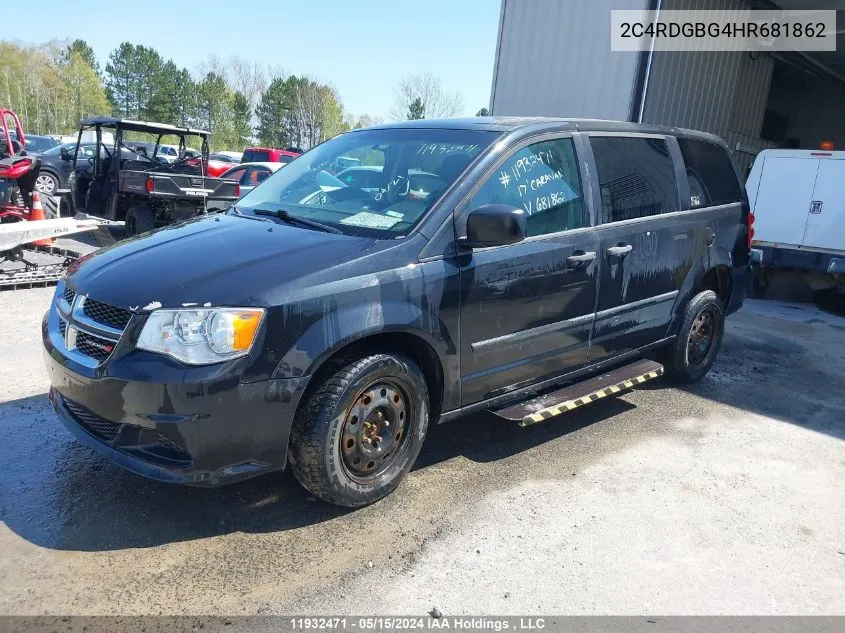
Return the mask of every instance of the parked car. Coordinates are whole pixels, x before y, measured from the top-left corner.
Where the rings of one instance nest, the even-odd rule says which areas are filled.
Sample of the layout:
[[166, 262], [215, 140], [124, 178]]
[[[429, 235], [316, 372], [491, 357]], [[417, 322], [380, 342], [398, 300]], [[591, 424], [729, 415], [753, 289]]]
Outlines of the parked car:
[[231, 180], [237, 180], [240, 185], [240, 193], [242, 197], [253, 189], [262, 182], [269, 176], [279, 170], [283, 165], [282, 163], [262, 162], [255, 163], [244, 163], [231, 167], [220, 175], [220, 179]]
[[[509, 118], [410, 121], [353, 131], [328, 140], [270, 177], [224, 213], [211, 214], [100, 250], [73, 267], [58, 287], [42, 327], [52, 405], [77, 438], [131, 471], [165, 481], [212, 487], [290, 466], [299, 481], [317, 497], [346, 506], [366, 505], [390, 493], [412, 467], [430, 425], [485, 410], [521, 425], [534, 424], [665, 373], [687, 383], [707, 374], [723, 340], [724, 317], [742, 306], [751, 235], [749, 204], [725, 143], [715, 136], [673, 128], [601, 121]], [[325, 171], [339, 156], [371, 156], [388, 176], [375, 192], [347, 185]], [[411, 171], [437, 174], [444, 186], [424, 197], [409, 195]]]
[[236, 164], [241, 162], [243, 156], [243, 152], [220, 151], [209, 154], [209, 159], [227, 163]]
[[745, 186], [755, 215], [753, 250], [757, 263], [754, 280], [755, 291], [760, 297], [765, 294], [776, 272], [786, 270], [801, 272], [811, 287], [820, 290], [845, 285], [845, 151], [767, 149], [758, 153]]
[[275, 162], [287, 164], [297, 158], [302, 152], [292, 151], [299, 148], [278, 149], [261, 147], [247, 147], [244, 151], [241, 160], [242, 163], [253, 162]]
[[169, 163], [173, 163], [183, 158], [197, 158], [201, 155], [198, 150], [191, 148], [186, 148], [183, 156], [180, 156], [179, 146], [170, 144], [160, 144], [156, 152], [156, 156], [164, 159]]
[[217, 152], [209, 155], [208, 162], [208, 169], [209, 175], [220, 177], [226, 172], [230, 170], [233, 166], [239, 164], [241, 161], [242, 154], [235, 152]]
[[46, 151], [60, 145], [60, 142], [51, 136], [25, 134], [26, 144], [26, 152], [32, 154], [42, 154]]
[[[40, 155], [41, 167], [35, 182], [35, 187], [40, 193], [48, 195], [55, 195], [56, 190], [68, 188], [69, 177], [73, 168], [73, 159], [71, 154], [76, 148], [76, 143], [68, 143], [51, 148]], [[96, 150], [96, 144], [82, 144], [80, 148], [80, 157], [85, 159], [93, 157]]]

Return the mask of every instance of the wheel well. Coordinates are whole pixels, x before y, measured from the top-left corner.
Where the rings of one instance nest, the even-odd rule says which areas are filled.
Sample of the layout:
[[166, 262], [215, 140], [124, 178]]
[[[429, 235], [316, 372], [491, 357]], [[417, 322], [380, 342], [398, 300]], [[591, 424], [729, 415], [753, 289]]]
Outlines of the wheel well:
[[710, 269], [700, 279], [696, 287], [697, 292], [705, 290], [713, 290], [724, 306], [728, 305], [730, 299], [732, 288], [732, 277], [727, 266], [721, 265]]
[[443, 372], [440, 360], [433, 348], [422, 338], [413, 334], [398, 332], [385, 332], [370, 335], [350, 343], [335, 352], [322, 363], [312, 378], [298, 406], [304, 406], [313, 389], [318, 388], [326, 374], [336, 371], [339, 362], [345, 362], [350, 358], [357, 358], [374, 353], [395, 353], [403, 355], [416, 362], [422, 371], [429, 389], [430, 420], [435, 420], [439, 416], [443, 397]]

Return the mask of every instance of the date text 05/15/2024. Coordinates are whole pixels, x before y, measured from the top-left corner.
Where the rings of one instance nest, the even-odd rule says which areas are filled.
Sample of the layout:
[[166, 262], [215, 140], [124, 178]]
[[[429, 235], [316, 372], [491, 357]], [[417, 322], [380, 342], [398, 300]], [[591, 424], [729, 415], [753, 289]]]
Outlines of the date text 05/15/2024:
[[519, 631], [542, 630], [546, 628], [545, 618], [530, 617], [495, 618], [479, 617], [442, 617], [296, 617], [290, 618], [290, 625], [295, 630], [359, 630], [363, 631], [406, 630], [449, 630], [472, 631], [503, 631], [510, 630]]

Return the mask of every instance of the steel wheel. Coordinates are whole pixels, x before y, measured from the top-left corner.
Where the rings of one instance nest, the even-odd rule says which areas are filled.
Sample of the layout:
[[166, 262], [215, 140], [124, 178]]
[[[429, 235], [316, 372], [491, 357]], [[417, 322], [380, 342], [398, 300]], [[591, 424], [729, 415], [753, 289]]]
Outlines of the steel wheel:
[[407, 396], [398, 385], [385, 381], [378, 381], [362, 391], [348, 411], [341, 430], [340, 447], [344, 466], [351, 478], [361, 481], [371, 480], [386, 470], [395, 461], [407, 444], [411, 422]]
[[57, 182], [50, 174], [41, 174], [36, 177], [35, 186], [36, 190], [40, 193], [47, 194], [52, 194], [57, 187]]
[[713, 346], [717, 331], [716, 325], [717, 321], [717, 316], [711, 308], [707, 308], [697, 315], [693, 322], [688, 338], [687, 345], [687, 363], [692, 366], [699, 365], [705, 361]]

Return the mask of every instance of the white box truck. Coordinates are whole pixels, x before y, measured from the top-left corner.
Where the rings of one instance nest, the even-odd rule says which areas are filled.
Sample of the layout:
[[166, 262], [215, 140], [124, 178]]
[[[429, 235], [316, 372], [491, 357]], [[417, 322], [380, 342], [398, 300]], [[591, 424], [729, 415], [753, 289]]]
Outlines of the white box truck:
[[757, 155], [746, 183], [747, 194], [755, 218], [752, 257], [756, 265], [755, 288], [759, 296], [764, 294], [774, 273], [781, 269], [803, 272], [811, 288], [818, 290], [845, 284], [845, 151], [771, 149], [762, 151]]

